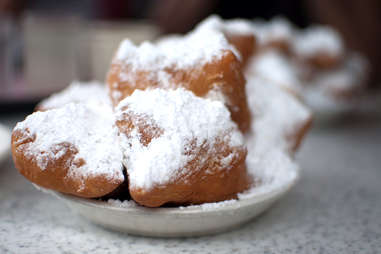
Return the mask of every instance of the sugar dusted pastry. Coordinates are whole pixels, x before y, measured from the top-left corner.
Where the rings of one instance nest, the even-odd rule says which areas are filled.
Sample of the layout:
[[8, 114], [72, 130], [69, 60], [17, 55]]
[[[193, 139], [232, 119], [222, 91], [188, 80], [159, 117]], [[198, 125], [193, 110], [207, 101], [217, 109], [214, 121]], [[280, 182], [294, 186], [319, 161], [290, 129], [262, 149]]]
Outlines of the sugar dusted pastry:
[[309, 64], [316, 68], [323, 69], [332, 68], [338, 66], [343, 58], [345, 53], [343, 42], [340, 36], [337, 31], [330, 27], [324, 26], [313, 26], [311, 27], [300, 31], [293, 42], [293, 49], [294, 53], [298, 59], [306, 64]]
[[37, 105], [36, 110], [41, 111], [45, 111], [51, 109], [58, 108], [70, 103], [84, 103], [93, 102], [96, 104], [105, 104], [107, 105], [111, 103], [106, 91], [106, 86], [96, 81], [89, 82], [85, 82], [73, 81], [68, 87], [61, 91], [57, 93], [53, 94], [47, 98], [43, 100]]
[[135, 90], [132, 95], [121, 101], [116, 109], [117, 125], [121, 133], [121, 145], [124, 156], [124, 163], [128, 173], [130, 193], [135, 201], [144, 206], [155, 207], [165, 204], [197, 204], [220, 201], [235, 198], [237, 194], [248, 188], [251, 180], [247, 175], [245, 161], [247, 152], [244, 144], [244, 140], [235, 123], [231, 121], [229, 112], [222, 102], [196, 97], [192, 92], [180, 88], [176, 90], [151, 89], [143, 91]]
[[316, 87], [324, 91], [327, 95], [337, 99], [349, 97], [360, 90], [364, 87], [367, 80], [368, 66], [366, 61], [360, 54], [353, 53], [346, 57], [343, 61], [341, 65], [336, 68], [329, 70], [324, 70], [316, 73], [309, 86]]
[[106, 109], [97, 105], [90, 105], [78, 103], [71, 103], [56, 109], [49, 110], [44, 112], [36, 112], [30, 115], [23, 121], [18, 123], [12, 132], [12, 152], [15, 165], [22, 175], [32, 182], [42, 187], [82, 197], [100, 197], [113, 191], [124, 181], [122, 161], [122, 154], [118, 146], [117, 131], [113, 126], [114, 118], [110, 115], [111, 109]]
[[112, 62], [107, 81], [112, 101], [115, 107], [122, 100], [133, 93], [135, 89], [159, 88], [170, 89], [182, 87], [191, 91], [196, 95], [202, 97], [211, 97], [224, 101], [231, 113], [232, 118], [243, 132], [249, 130], [250, 120], [250, 113], [248, 109], [245, 92], [245, 80], [241, 68], [241, 63], [237, 56], [235, 48], [230, 45], [222, 33], [211, 29], [197, 29], [183, 37], [176, 37], [164, 40], [156, 44], [145, 42], [139, 46], [135, 46], [128, 40], [124, 40], [120, 45]]
[[313, 109], [320, 112], [329, 112], [335, 109], [337, 112], [349, 110], [354, 106], [352, 105], [363, 91], [367, 81], [368, 75], [368, 63], [360, 54], [352, 53], [346, 57], [338, 67], [328, 70], [323, 70], [316, 72], [310, 80], [306, 83], [306, 87], [304, 89], [304, 97], [309, 106]]
[[219, 31], [223, 33], [227, 38], [230, 43], [237, 49], [240, 54], [243, 66], [245, 66], [250, 57], [253, 55], [256, 49], [256, 38], [250, 21], [242, 19], [222, 20], [218, 15], [212, 15], [207, 18], [198, 25], [196, 29], [210, 29]]

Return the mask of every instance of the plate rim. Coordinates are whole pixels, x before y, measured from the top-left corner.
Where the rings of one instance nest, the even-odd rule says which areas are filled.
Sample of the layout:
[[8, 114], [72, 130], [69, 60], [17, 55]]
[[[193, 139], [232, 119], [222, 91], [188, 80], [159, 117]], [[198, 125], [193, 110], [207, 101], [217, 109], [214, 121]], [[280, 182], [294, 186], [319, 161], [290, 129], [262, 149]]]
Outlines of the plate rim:
[[295, 170], [295, 177], [294, 177], [283, 184], [272, 188], [270, 190], [258, 193], [248, 194], [248, 197], [238, 198], [235, 202], [229, 203], [213, 208], [204, 209], [201, 205], [196, 205], [189, 207], [159, 207], [151, 208], [142, 206], [138, 204], [136, 206], [126, 207], [113, 205], [105, 201], [79, 197], [72, 195], [42, 188], [33, 184], [37, 188], [50, 193], [54, 196], [66, 202], [73, 202], [84, 206], [116, 212], [124, 212], [130, 215], [134, 214], [143, 216], [148, 215], [171, 215], [169, 216], [177, 215], [179, 216], [196, 214], [198, 215], [203, 214], [207, 215], [211, 213], [231, 211], [257, 204], [272, 199], [277, 199], [289, 192], [296, 184], [300, 179], [300, 169]]

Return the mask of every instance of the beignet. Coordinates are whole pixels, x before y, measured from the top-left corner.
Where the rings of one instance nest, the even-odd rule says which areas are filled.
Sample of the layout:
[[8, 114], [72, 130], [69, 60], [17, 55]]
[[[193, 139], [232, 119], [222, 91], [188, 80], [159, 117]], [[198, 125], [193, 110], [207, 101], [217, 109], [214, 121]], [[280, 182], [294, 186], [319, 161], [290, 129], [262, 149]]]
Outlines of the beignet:
[[70, 103], [62, 107], [42, 112], [36, 112], [30, 115], [23, 121], [18, 123], [12, 132], [12, 151], [14, 163], [19, 172], [32, 182], [42, 187], [82, 197], [100, 197], [113, 191], [124, 181], [122, 161], [122, 154], [117, 144], [117, 129], [113, 127], [113, 118], [110, 114], [111, 110], [105, 109], [96, 105]]
[[196, 97], [192, 92], [181, 88], [174, 90], [157, 89], [141, 91], [136, 89], [132, 95], [122, 100], [116, 109], [116, 124], [120, 131], [122, 150], [124, 154], [124, 163], [127, 170], [131, 197], [139, 204], [150, 207], [156, 207], [166, 204], [174, 204], [181, 205], [220, 201], [235, 198], [238, 193], [247, 189], [251, 181], [246, 171], [245, 157], [247, 153], [243, 138], [235, 123], [231, 121], [229, 112], [222, 102]]
[[304, 64], [311, 65], [311, 67], [319, 69], [330, 69], [335, 67], [339, 65], [343, 59], [345, 53], [344, 44], [339, 34], [333, 29], [329, 27], [323, 26], [313, 26], [303, 30], [302, 29], [296, 37], [293, 42], [293, 52], [297, 59]]
[[196, 95], [202, 97], [210, 97], [223, 101], [230, 110], [232, 118], [243, 132], [248, 131], [250, 126], [250, 114], [247, 103], [245, 91], [245, 79], [243, 75], [241, 63], [237, 56], [236, 51], [228, 42], [222, 33], [207, 29], [198, 29], [182, 37], [175, 37], [153, 44], [146, 42], [137, 47], [128, 40], [122, 42], [112, 62], [107, 78], [107, 82], [114, 107], [122, 100], [133, 93], [135, 89], [161, 88], [168, 89], [175, 89], [181, 87], [191, 91]]

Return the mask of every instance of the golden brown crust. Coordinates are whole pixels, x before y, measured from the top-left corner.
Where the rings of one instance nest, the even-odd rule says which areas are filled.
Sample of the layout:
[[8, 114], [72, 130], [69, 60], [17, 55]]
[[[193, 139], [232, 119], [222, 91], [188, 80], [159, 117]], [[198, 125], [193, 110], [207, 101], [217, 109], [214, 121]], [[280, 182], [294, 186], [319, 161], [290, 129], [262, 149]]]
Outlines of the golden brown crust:
[[34, 158], [30, 156], [26, 156], [24, 146], [31, 142], [34, 142], [35, 138], [27, 138], [22, 131], [17, 130], [12, 133], [12, 155], [14, 163], [19, 172], [30, 181], [42, 187], [53, 190], [65, 193], [72, 194], [76, 196], [90, 198], [99, 197], [108, 194], [118, 187], [123, 182], [118, 180], [111, 181], [105, 176], [101, 175], [84, 178], [79, 176], [75, 177], [67, 177], [70, 165], [80, 166], [86, 163], [83, 159], [75, 160], [74, 156], [78, 151], [71, 143], [64, 143], [58, 144], [56, 149], [52, 151], [56, 153], [64, 151], [64, 154], [57, 159], [52, 158], [48, 161], [45, 169], [41, 169]]
[[[233, 121], [235, 121], [243, 132], [248, 132], [250, 125], [250, 113], [246, 99], [245, 88], [245, 79], [243, 75], [241, 63], [231, 51], [225, 51], [219, 60], [189, 69], [182, 69], [168, 68], [164, 70], [170, 77], [171, 84], [175, 87], [182, 87], [191, 91], [196, 95], [202, 97], [208, 96], [208, 93], [216, 89], [222, 92], [226, 99], [226, 103], [231, 113]], [[131, 67], [115, 62], [112, 65], [107, 77], [107, 83], [109, 87], [111, 98], [115, 107], [121, 100], [130, 95], [136, 89], [144, 90], [148, 88], [166, 87], [159, 78], [156, 73], [149, 72], [143, 70], [131, 71]], [[125, 82], [120, 79], [120, 73], [123, 73], [129, 77]], [[122, 96], [115, 97], [111, 95], [116, 91]]]
[[253, 56], [256, 50], [256, 39], [254, 35], [232, 34], [234, 33], [225, 33], [225, 35], [230, 43], [236, 48], [241, 55], [242, 59], [242, 63], [243, 67], [245, 67], [250, 57]]
[[[246, 169], [245, 161], [247, 153], [245, 149], [230, 148], [225, 144], [221, 142], [212, 148], [203, 148], [198, 151], [194, 160], [191, 161], [184, 167], [188, 174], [178, 178], [168, 184], [158, 185], [149, 190], [145, 189], [130, 187], [130, 193], [133, 199], [140, 204], [149, 207], [158, 207], [167, 204], [183, 205], [194, 204], [200, 204], [210, 202], [215, 202], [237, 198], [237, 194], [249, 188], [252, 181], [248, 175]], [[228, 167], [220, 166], [221, 158], [228, 156], [231, 153], [239, 154], [230, 162]], [[200, 167], [200, 158], [208, 162]]]

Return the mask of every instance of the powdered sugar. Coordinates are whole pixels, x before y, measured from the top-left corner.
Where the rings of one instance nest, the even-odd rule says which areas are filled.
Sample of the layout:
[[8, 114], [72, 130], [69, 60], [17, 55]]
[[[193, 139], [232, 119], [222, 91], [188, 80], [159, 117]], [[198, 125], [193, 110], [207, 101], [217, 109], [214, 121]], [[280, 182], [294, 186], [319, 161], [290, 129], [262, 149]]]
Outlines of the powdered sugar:
[[106, 89], [104, 85], [96, 81], [89, 82], [85, 82], [73, 81], [68, 87], [61, 91], [50, 96], [39, 103], [38, 108], [43, 110], [57, 108], [72, 102], [75, 103], [81, 103], [94, 102], [106, 104], [110, 104], [110, 100], [107, 94]]
[[246, 20], [242, 19], [222, 20], [219, 16], [215, 15], [211, 15], [197, 26], [197, 29], [203, 29], [220, 31], [224, 33], [232, 34], [255, 35], [260, 45], [264, 45], [272, 41], [286, 41], [290, 42], [294, 35], [294, 28], [292, 24], [286, 19], [282, 17], [276, 17], [271, 20], [267, 22], [263, 20], [257, 19], [253, 21]]
[[302, 88], [300, 81], [298, 77], [297, 70], [291, 61], [282, 54], [274, 49], [270, 51], [266, 51], [252, 58], [249, 63], [246, 71], [246, 75], [253, 76], [259, 75], [261, 77], [298, 93], [300, 93]]
[[267, 193], [286, 186], [297, 179], [299, 168], [292, 157], [290, 153], [292, 145], [287, 139], [287, 134], [294, 132], [297, 127], [309, 120], [311, 113], [307, 108], [292, 95], [277, 85], [260, 77], [247, 77], [247, 84], [246, 89], [249, 106], [252, 112], [252, 131], [251, 136], [247, 137], [246, 143], [248, 151], [246, 162], [249, 173], [255, 178], [260, 180], [259, 185], [253, 187], [247, 191], [238, 195], [239, 199], [250, 198], [260, 194]]
[[[103, 105], [93, 104], [70, 103], [57, 109], [53, 109], [45, 112], [36, 112], [27, 117], [23, 122], [19, 122], [14, 129], [22, 132], [25, 139], [36, 136], [34, 141], [19, 146], [24, 155], [34, 160], [41, 170], [45, 170], [49, 160], [58, 159], [65, 154], [66, 150], [71, 148], [62, 144], [70, 144], [78, 151], [75, 155], [73, 162], [69, 165], [69, 169], [67, 177], [75, 177], [85, 178], [93, 176], [104, 176], [111, 181], [117, 180], [119, 181], [123, 180], [122, 154], [118, 146], [117, 132], [113, 125], [114, 119], [111, 112], [111, 109]], [[84, 159], [84, 164], [79, 166], [77, 162]]]
[[326, 26], [314, 26], [301, 31], [299, 34], [298, 34], [293, 42], [293, 49], [296, 53], [296, 54], [308, 57], [317, 54], [322, 53], [326, 53], [331, 54], [334, 56], [341, 56], [344, 52], [344, 47], [343, 42], [340, 36], [337, 31], [330, 27]]
[[225, 143], [229, 144], [232, 147], [243, 146], [243, 138], [236, 125], [230, 118], [230, 113], [222, 102], [197, 97], [191, 92], [183, 89], [171, 90], [154, 89], [145, 91], [135, 90], [133, 94], [121, 101], [116, 110], [117, 120], [124, 120], [123, 114], [129, 114], [143, 116], [164, 131], [159, 137], [153, 138], [147, 146], [141, 145], [140, 136], [136, 129], [128, 137], [122, 134], [121, 145], [124, 153], [126, 166], [129, 176], [130, 186], [135, 187], [150, 188], [156, 184], [163, 184], [175, 179], [187, 172], [182, 172], [183, 168], [189, 161], [193, 159], [194, 154], [189, 155], [186, 152], [191, 142], [196, 142], [195, 146], [199, 148], [203, 145], [208, 144], [211, 148], [218, 138], [223, 138]]
[[238, 194], [238, 199], [243, 199], [250, 198], [257, 195], [268, 193], [274, 190], [288, 186], [292, 182], [296, 181], [298, 177], [299, 167], [286, 151], [275, 148], [269, 150], [265, 153], [261, 152], [262, 148], [258, 146], [254, 141], [253, 143], [254, 137], [248, 140], [248, 148], [249, 152], [246, 161], [247, 166], [249, 173], [261, 180], [258, 186], [255, 186], [244, 192]]
[[207, 18], [197, 25], [197, 29], [206, 29], [220, 31], [225, 33], [226, 32], [230, 34], [243, 34], [247, 35], [247, 34], [251, 35], [255, 33], [254, 32], [251, 24], [250, 21], [242, 19], [223, 20], [217, 15], [212, 15]]
[[222, 102], [226, 104], [224, 105], [229, 105], [229, 98], [226, 96], [225, 95], [221, 89], [221, 87], [219, 86], [213, 86], [205, 96], [205, 98], [207, 98], [213, 100], [221, 101]]
[[173, 37], [159, 41], [158, 43], [154, 44], [150, 42], [144, 42], [139, 46], [135, 46], [130, 40], [126, 39], [121, 43], [114, 59], [114, 62], [120, 62], [130, 66], [134, 72], [134, 70], [144, 70], [148, 71], [153, 70], [158, 71], [167, 68], [186, 69], [214, 61], [222, 56], [226, 50], [235, 51], [235, 50], [228, 42], [222, 33], [214, 30], [204, 29], [198, 29], [182, 37]]
[[235, 199], [231, 200], [227, 200], [219, 202], [207, 203], [206, 203], [199, 205], [182, 206], [181, 206], [178, 208], [182, 210], [186, 209], [195, 208], [200, 208], [205, 211], [215, 210], [222, 207], [228, 206], [237, 202], [237, 200], [233, 200]]
[[138, 205], [135, 201], [131, 200], [127, 200], [121, 201], [117, 199], [111, 199], [107, 200], [108, 203], [109, 204], [115, 207], [126, 208], [133, 208], [138, 207]]
[[[291, 94], [275, 84], [260, 77], [248, 77], [247, 81], [246, 90], [249, 106], [252, 111], [253, 116], [252, 127], [252, 131], [255, 136], [255, 153], [258, 153], [261, 149], [265, 153], [274, 149], [279, 149], [288, 150], [291, 144], [286, 139], [287, 135], [294, 132], [296, 128], [307, 121], [311, 116], [310, 111]], [[250, 148], [248, 153], [251, 153]]]
[[254, 20], [252, 24], [253, 30], [258, 39], [259, 44], [263, 46], [272, 41], [283, 41], [290, 42], [294, 35], [294, 29], [292, 24], [286, 19], [282, 17], [276, 17], [271, 20], [266, 22], [266, 21], [258, 19]]

